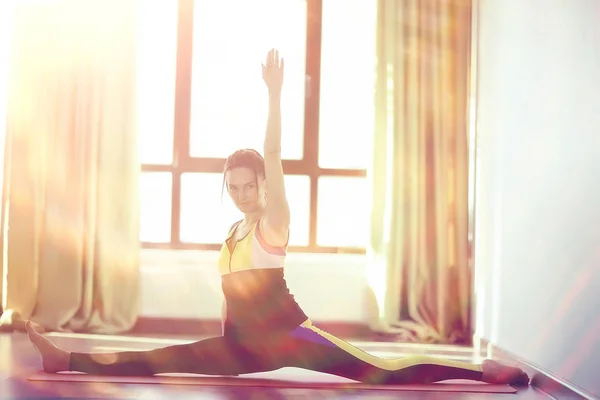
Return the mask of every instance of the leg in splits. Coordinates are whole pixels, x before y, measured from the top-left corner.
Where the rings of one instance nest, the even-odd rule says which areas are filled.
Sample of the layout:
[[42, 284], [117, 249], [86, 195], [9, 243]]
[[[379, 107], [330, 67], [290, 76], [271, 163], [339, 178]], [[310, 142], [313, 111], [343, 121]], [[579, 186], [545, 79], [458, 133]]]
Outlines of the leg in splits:
[[526, 374], [518, 368], [508, 366], [489, 360], [480, 365], [422, 356], [412, 356], [396, 359], [382, 359], [365, 352], [340, 339], [313, 326], [309, 322], [291, 332], [268, 335], [259, 340], [240, 342], [218, 337], [187, 344], [171, 346], [148, 351], [134, 351], [111, 353], [69, 353], [58, 348], [31, 328], [28, 323], [27, 329], [31, 340], [41, 354], [43, 367], [46, 372], [74, 371], [97, 375], [148, 376], [165, 373], [187, 373], [207, 375], [237, 375], [275, 370], [284, 367], [296, 367], [339, 376], [361, 382], [376, 384], [402, 384], [429, 383], [452, 379], [463, 379], [493, 383], [526, 385], [529, 380]]
[[[145, 351], [127, 351], [111, 353], [88, 353], [68, 352], [59, 348], [35, 331], [28, 322], [26, 327], [30, 339], [40, 354], [44, 371], [51, 373], [67, 371], [73, 371], [96, 375], [127, 376], [148, 376], [167, 373], [186, 373], [206, 375], [237, 375], [247, 373], [263, 372], [279, 368], [278, 364], [274, 365], [268, 363], [280, 363], [276, 357], [261, 358], [260, 354], [271, 354], [268, 347], [267, 341], [262, 340], [260, 344], [247, 343], [244, 345], [221, 336], [186, 344], [176, 345]], [[252, 351], [247, 350], [252, 347]]]
[[395, 359], [385, 359], [374, 356], [334, 336], [315, 327], [309, 321], [287, 335], [279, 341], [272, 341], [272, 355], [278, 357], [277, 362], [286, 366], [306, 369], [335, 375], [362, 382], [374, 384], [407, 384], [430, 383], [453, 379], [460, 379], [502, 384], [525, 385], [529, 382], [528, 376], [519, 368], [507, 366], [488, 359], [482, 364], [475, 364], [419, 355]]
[[147, 351], [128, 351], [113, 353], [78, 353], [74, 352], [70, 354], [69, 370], [98, 375], [127, 376], [149, 376], [167, 373], [188, 373], [208, 375], [235, 375], [246, 372], [250, 368], [244, 365], [248, 360], [241, 347], [223, 337], [214, 337], [192, 343], [168, 346]]

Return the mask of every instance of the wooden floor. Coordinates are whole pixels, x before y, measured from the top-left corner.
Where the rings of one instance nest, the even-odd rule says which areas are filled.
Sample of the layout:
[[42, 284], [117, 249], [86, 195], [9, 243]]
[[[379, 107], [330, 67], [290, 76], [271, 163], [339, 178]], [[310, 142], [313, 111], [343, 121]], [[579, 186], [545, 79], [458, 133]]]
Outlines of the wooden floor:
[[[131, 384], [38, 382], [28, 381], [28, 377], [40, 370], [40, 362], [36, 352], [23, 333], [0, 333], [0, 400], [17, 399], [56, 399], [60, 398], [81, 399], [191, 399], [199, 400], [206, 399], [335, 399], [339, 398], [370, 399], [402, 398], [407, 400], [420, 399], [439, 399], [443, 400], [460, 399], [485, 399], [543, 400], [552, 398], [532, 387], [520, 389], [516, 394], [497, 394], [418, 392], [403, 391], [397, 392], [366, 390], [354, 390], [350, 391], [317, 389], [224, 387]], [[148, 349], [165, 346], [186, 339], [118, 336], [70, 335], [49, 335], [49, 339], [61, 347], [74, 351], [113, 351], [135, 349]], [[354, 343], [368, 352], [385, 357], [417, 353], [441, 356], [458, 359], [479, 361], [479, 356], [473, 350], [442, 346], [425, 346], [375, 342]], [[309, 371], [289, 368], [277, 371], [278, 374], [284, 374], [310, 379], [322, 380], [322, 375]]]

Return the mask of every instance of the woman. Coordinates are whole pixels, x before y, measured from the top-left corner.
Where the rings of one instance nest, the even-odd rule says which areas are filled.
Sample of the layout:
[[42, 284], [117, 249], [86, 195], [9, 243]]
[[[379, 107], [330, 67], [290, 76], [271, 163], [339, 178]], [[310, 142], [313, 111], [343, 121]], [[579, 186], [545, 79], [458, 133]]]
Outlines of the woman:
[[41, 355], [43, 368], [46, 372], [75, 371], [93, 374], [116, 375], [151, 375], [165, 373], [192, 373], [208, 375], [235, 375], [268, 371], [286, 367], [297, 367], [336, 375], [362, 382], [381, 384], [429, 383], [450, 379], [466, 379], [491, 383], [527, 384], [529, 379], [522, 370], [489, 360], [480, 365], [452, 361], [422, 356], [412, 356], [393, 360], [377, 358], [313, 326], [288, 290], [284, 277], [283, 268], [289, 234], [290, 212], [286, 197], [281, 159], [281, 132], [280, 99], [285, 65], [276, 51], [270, 50], [262, 74], [269, 92], [269, 113], [264, 144], [264, 158], [255, 150], [239, 150], [227, 159], [224, 175], [224, 185], [238, 208], [245, 214], [244, 219], [233, 225], [221, 250], [218, 266], [225, 298], [223, 335], [192, 343], [165, 347], [149, 351], [134, 351], [100, 354], [70, 353], [56, 347], [27, 324], [30, 339]]

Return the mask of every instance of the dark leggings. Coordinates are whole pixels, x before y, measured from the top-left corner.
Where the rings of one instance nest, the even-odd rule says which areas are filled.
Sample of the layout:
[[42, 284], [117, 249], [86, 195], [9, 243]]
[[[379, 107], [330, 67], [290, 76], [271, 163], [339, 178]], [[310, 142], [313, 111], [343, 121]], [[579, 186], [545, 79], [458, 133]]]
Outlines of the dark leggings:
[[225, 337], [215, 337], [188, 344], [170, 346], [149, 351], [131, 351], [103, 354], [71, 353], [70, 370], [98, 375], [141, 376], [169, 373], [186, 373], [206, 375], [235, 375], [271, 371], [286, 367], [295, 367], [335, 375], [362, 382], [376, 384], [395, 384], [428, 383], [451, 379], [481, 380], [482, 373], [480, 365], [421, 356], [411, 356], [398, 359], [384, 359], [373, 356], [307, 323], [288, 333], [267, 335], [260, 339], [246, 340], [232, 340]]

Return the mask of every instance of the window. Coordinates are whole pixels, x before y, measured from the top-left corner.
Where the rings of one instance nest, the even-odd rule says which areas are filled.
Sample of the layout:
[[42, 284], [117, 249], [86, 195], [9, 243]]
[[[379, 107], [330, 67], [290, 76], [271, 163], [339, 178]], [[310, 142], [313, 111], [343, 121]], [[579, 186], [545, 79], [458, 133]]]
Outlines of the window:
[[175, 80], [177, 33], [177, 10], [176, 3], [171, 0], [146, 0], [141, 3], [140, 27], [138, 33], [139, 50], [137, 59], [138, 65], [137, 75], [138, 101], [137, 112], [138, 134], [138, 151], [141, 164], [150, 164], [171, 165], [173, 160], [173, 129], [175, 102]]
[[267, 119], [267, 92], [261, 77], [261, 64], [269, 48], [278, 48], [285, 60], [285, 78], [282, 102], [283, 125], [282, 154], [288, 197], [292, 211], [290, 251], [313, 252], [365, 252], [369, 228], [369, 194], [366, 171], [371, 161], [371, 143], [374, 124], [375, 21], [376, 0], [182, 0], [152, 0], [142, 3], [139, 61], [139, 125], [142, 203], [142, 245], [147, 248], [194, 249], [219, 249], [228, 229], [241, 215], [233, 205], [226, 191], [222, 192], [222, 171], [226, 156], [240, 147], [261, 148]]
[[318, 180], [317, 244], [321, 246], [338, 247], [364, 247], [369, 235], [369, 197], [368, 182], [365, 178], [357, 177], [322, 176]]
[[140, 234], [142, 242], [150, 242], [155, 243], [170, 242], [171, 238], [172, 181], [171, 183], [172, 175], [166, 172], [143, 172], [140, 177], [140, 197], [142, 200], [140, 210], [140, 217], [141, 221]]
[[215, 1], [199, 0], [195, 2], [192, 65], [192, 105], [190, 139], [190, 156], [224, 158], [239, 148], [262, 148], [267, 116], [268, 93], [261, 77], [261, 64], [268, 49], [276, 46], [285, 57], [285, 89], [282, 94], [282, 118], [285, 123], [285, 134], [282, 138], [282, 157], [286, 159], [303, 159], [305, 70], [306, 58], [306, 2], [296, 0], [221, 0]]
[[[365, 170], [370, 165], [372, 149], [371, 141], [374, 122], [375, 55], [376, 11], [375, 0], [323, 0], [322, 44], [320, 78], [319, 160], [319, 167], [325, 168]], [[343, 144], [343, 151], [340, 151], [340, 144]]]

